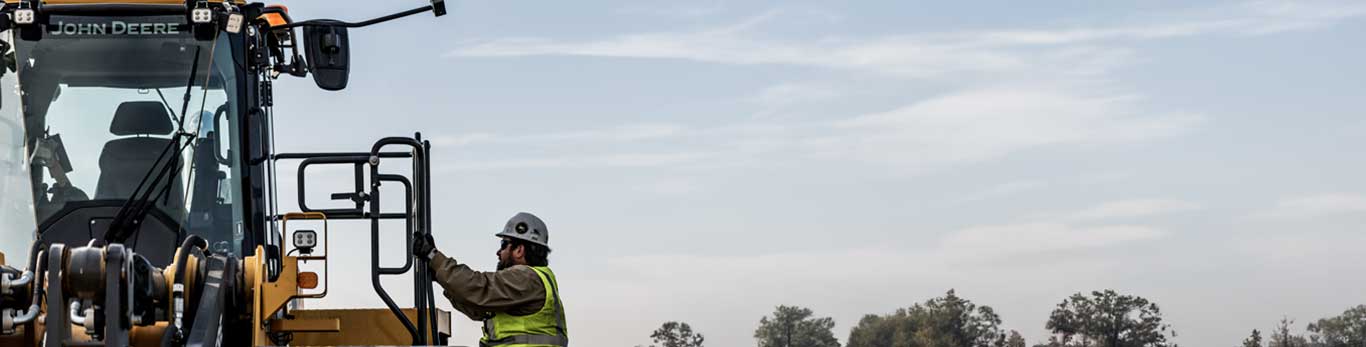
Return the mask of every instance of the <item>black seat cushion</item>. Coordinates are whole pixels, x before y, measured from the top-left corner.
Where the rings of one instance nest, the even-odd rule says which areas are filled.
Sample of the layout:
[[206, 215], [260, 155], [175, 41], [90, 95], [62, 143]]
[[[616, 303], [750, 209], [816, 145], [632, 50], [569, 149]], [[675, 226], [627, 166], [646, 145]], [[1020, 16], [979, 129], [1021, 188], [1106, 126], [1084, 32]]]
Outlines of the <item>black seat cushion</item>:
[[[171, 143], [171, 139], [139, 137], [112, 140], [106, 144], [100, 157], [99, 167], [101, 171], [95, 194], [95, 199], [127, 199], [133, 194], [142, 180], [152, 169], [162, 151]], [[178, 175], [164, 179], [156, 189], [157, 193], [170, 186], [169, 197], [156, 205], [175, 218], [183, 218], [184, 212], [183, 187]], [[181, 165], [181, 157], [178, 148], [172, 148], [165, 163], [172, 165]]]
[[117, 136], [140, 135], [170, 135], [175, 129], [169, 113], [164, 103], [153, 101], [122, 102], [118, 107], [110, 127], [110, 132]]

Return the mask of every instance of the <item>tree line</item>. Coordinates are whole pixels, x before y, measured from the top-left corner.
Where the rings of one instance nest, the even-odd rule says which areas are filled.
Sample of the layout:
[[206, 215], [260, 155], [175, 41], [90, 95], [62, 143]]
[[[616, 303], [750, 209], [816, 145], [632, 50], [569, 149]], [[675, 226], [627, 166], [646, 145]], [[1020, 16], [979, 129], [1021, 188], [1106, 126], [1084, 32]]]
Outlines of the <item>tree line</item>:
[[[1021, 334], [1014, 330], [1006, 331], [1002, 326], [1002, 318], [989, 306], [976, 304], [950, 290], [946, 294], [884, 315], [866, 314], [851, 330], [843, 347], [1030, 347]], [[1161, 310], [1157, 304], [1141, 297], [1121, 294], [1112, 290], [1075, 294], [1063, 299], [1050, 314], [1046, 326], [1050, 334], [1047, 340], [1036, 343], [1032, 347], [1177, 347], [1173, 339], [1178, 335], [1171, 325], [1163, 322]], [[1292, 331], [1296, 321], [1285, 316], [1267, 332], [1255, 329], [1239, 345], [1235, 342], [1230, 345], [1245, 347], [1366, 347], [1366, 304], [1348, 309], [1339, 316], [1323, 318], [1308, 324], [1303, 334]], [[841, 347], [833, 331], [835, 321], [829, 317], [817, 317], [811, 309], [794, 306], [777, 306], [772, 315], [762, 317], [754, 334], [758, 347]], [[651, 333], [652, 347], [704, 347], [704, 336], [685, 322], [670, 321]]]

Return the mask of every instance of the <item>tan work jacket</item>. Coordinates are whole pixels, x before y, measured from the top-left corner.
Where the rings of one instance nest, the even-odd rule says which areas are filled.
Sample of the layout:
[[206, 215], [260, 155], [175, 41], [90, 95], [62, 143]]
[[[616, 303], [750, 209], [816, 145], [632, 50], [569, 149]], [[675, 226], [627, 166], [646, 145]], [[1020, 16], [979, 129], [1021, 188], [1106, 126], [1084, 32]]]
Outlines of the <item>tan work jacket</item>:
[[456, 309], [473, 320], [485, 320], [500, 312], [521, 316], [533, 314], [541, 310], [546, 301], [546, 290], [540, 278], [532, 268], [520, 264], [497, 272], [484, 272], [476, 271], [437, 251], [430, 264], [436, 281], [444, 290], [444, 295]]

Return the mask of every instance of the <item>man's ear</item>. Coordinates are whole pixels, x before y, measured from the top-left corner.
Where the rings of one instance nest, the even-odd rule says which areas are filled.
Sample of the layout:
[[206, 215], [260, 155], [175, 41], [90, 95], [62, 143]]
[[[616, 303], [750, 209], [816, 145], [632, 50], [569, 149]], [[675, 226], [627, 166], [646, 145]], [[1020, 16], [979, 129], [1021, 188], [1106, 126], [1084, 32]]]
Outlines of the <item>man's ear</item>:
[[518, 245], [513, 248], [511, 256], [514, 258], [525, 259], [526, 253], [526, 245]]

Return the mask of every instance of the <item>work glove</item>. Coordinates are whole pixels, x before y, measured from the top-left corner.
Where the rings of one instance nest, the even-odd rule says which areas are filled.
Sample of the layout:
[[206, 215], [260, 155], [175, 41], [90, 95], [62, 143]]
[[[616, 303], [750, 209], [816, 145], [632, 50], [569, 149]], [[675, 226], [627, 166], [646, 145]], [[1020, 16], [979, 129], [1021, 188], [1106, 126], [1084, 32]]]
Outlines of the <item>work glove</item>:
[[430, 234], [426, 233], [414, 233], [413, 252], [416, 257], [424, 261], [431, 261], [434, 256], [436, 250], [434, 240]]

